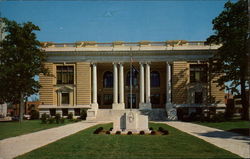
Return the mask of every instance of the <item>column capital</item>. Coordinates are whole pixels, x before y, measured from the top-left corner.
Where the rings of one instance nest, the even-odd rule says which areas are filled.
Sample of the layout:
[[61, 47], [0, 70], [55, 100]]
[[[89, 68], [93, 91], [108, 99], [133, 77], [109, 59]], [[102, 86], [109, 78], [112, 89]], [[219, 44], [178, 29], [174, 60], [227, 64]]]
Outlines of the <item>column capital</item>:
[[166, 61], [166, 64], [171, 64], [169, 65], [173, 64], [173, 61]]
[[114, 62], [111, 64], [116, 65], [118, 64], [118, 62]]
[[151, 63], [151, 61], [149, 61], [145, 62], [146, 65], [150, 65]]
[[138, 63], [141, 65], [143, 65], [147, 62], [142, 61]]
[[96, 62], [92, 62], [90, 63], [92, 66], [96, 66], [98, 64]]

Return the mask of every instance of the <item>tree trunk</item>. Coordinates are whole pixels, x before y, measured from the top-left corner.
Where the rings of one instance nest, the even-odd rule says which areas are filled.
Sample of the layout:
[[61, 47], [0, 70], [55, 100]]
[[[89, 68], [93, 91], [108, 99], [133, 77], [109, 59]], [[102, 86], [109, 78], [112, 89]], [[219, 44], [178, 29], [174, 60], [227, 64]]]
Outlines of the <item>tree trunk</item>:
[[246, 89], [245, 82], [246, 82], [244, 78], [241, 78], [241, 98], [243, 110], [242, 117], [243, 120], [249, 120], [249, 106], [247, 100], [246, 93]]
[[20, 95], [20, 100], [19, 111], [20, 109], [19, 114], [19, 122], [22, 122], [23, 120], [24, 104], [24, 95], [22, 92]]

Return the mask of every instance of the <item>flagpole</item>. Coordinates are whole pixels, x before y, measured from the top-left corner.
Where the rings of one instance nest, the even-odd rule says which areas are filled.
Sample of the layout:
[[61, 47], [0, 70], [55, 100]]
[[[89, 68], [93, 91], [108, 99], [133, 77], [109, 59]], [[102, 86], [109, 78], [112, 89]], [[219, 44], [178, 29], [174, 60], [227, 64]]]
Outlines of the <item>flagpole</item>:
[[130, 52], [131, 52], [130, 57], [130, 111], [132, 111], [132, 51], [131, 50], [132, 50], [130, 46]]

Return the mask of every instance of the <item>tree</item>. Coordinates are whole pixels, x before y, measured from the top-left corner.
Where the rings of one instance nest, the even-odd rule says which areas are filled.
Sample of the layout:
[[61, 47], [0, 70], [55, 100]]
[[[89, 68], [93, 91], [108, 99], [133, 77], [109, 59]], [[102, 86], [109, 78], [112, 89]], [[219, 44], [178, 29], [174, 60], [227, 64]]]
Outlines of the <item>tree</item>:
[[247, 52], [248, 44], [247, 46], [248, 34], [248, 7], [247, 0], [240, 0], [235, 3], [229, 1], [224, 4], [224, 9], [219, 16], [212, 20], [213, 30], [215, 30], [214, 35], [210, 36], [207, 40], [208, 43], [222, 44], [218, 51], [214, 56], [212, 61], [217, 61], [212, 63], [213, 69], [223, 74], [217, 81], [220, 86], [223, 86], [225, 82], [231, 82], [227, 89], [229, 89], [233, 92], [238, 92], [237, 86], [240, 86], [240, 91], [243, 109], [243, 113], [242, 118], [245, 119], [249, 119], [248, 109], [249, 108], [246, 95], [247, 77], [247, 58], [248, 60]]
[[30, 22], [19, 24], [15, 21], [11, 21], [3, 17], [3, 21], [5, 25], [4, 30], [7, 34], [4, 39], [0, 43], [0, 90], [0, 101], [5, 102], [16, 104], [20, 104], [20, 122], [22, 121], [23, 117], [24, 101], [26, 97], [38, 92], [39, 88], [41, 87], [38, 81], [34, 80], [34, 76], [41, 73], [48, 74], [48, 70], [44, 67], [43, 63], [46, 61], [46, 57], [45, 52], [41, 51], [40, 42], [36, 38], [34, 31], [40, 31], [39, 27], [35, 25]]

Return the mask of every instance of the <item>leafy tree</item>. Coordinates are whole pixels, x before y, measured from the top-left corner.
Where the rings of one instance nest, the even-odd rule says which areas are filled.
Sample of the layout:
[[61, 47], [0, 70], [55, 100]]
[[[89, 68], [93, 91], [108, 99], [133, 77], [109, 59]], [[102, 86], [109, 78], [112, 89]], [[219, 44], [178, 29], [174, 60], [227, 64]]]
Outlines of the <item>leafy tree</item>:
[[0, 90], [0, 102], [7, 102], [15, 104], [20, 104], [20, 122], [22, 121], [23, 117], [24, 101], [26, 97], [38, 92], [39, 88], [41, 87], [38, 81], [34, 80], [34, 76], [41, 74], [39, 73], [47, 74], [48, 70], [44, 67], [43, 63], [46, 61], [46, 57], [45, 53], [41, 50], [40, 46], [40, 42], [36, 39], [36, 35], [33, 31], [40, 31], [39, 27], [35, 25], [30, 22], [19, 24], [15, 21], [11, 21], [3, 17], [3, 22], [5, 25], [4, 30], [7, 34], [4, 39], [0, 43]]
[[223, 74], [217, 81], [219, 85], [223, 86], [225, 82], [232, 82], [227, 89], [233, 92], [237, 92], [238, 91], [237, 87], [240, 86], [240, 91], [242, 102], [243, 110], [243, 114], [242, 119], [249, 119], [248, 111], [249, 107], [247, 101], [246, 91], [247, 81], [247, 58], [248, 60], [247, 52], [248, 44], [247, 46], [248, 34], [248, 7], [247, 0], [240, 0], [235, 3], [229, 1], [224, 4], [224, 9], [219, 16], [215, 18], [212, 22], [213, 26], [213, 30], [215, 30], [214, 35], [210, 36], [207, 40], [208, 43], [222, 44], [223, 45], [219, 48], [212, 61], [217, 61], [212, 63], [213, 69]]

